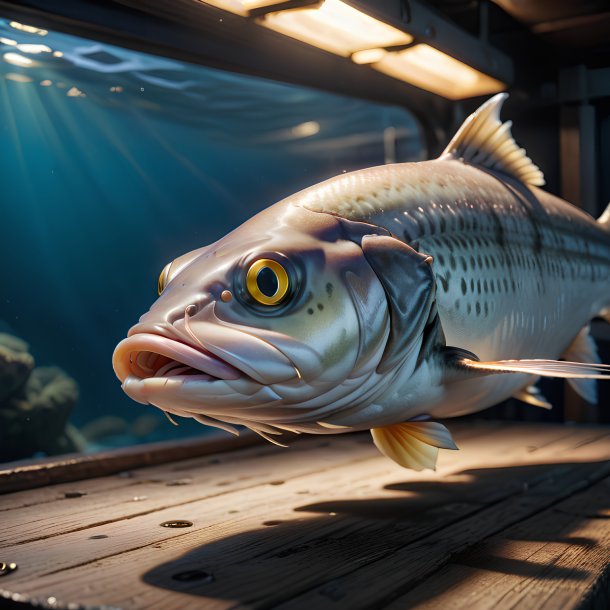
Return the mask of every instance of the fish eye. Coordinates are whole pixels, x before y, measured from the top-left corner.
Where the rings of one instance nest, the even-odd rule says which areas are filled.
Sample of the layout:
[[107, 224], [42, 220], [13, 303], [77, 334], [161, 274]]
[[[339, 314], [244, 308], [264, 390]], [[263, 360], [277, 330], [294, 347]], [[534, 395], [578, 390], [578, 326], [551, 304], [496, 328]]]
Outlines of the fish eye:
[[290, 287], [290, 283], [288, 273], [280, 263], [275, 260], [264, 258], [253, 262], [246, 273], [246, 287], [249, 294], [255, 301], [261, 304], [270, 306], [279, 304], [285, 298], [289, 291]]
[[159, 276], [158, 281], [158, 295], [161, 295], [168, 283], [169, 277], [169, 273], [172, 263], [171, 261], [164, 267]]

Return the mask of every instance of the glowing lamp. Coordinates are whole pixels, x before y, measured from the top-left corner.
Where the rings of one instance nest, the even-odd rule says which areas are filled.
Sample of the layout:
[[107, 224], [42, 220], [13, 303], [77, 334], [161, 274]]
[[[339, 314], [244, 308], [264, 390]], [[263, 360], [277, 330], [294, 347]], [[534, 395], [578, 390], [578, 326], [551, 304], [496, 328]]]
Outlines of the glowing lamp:
[[373, 68], [395, 78], [450, 99], [455, 100], [502, 91], [505, 87], [504, 83], [483, 73], [468, 65], [426, 44], [418, 44], [414, 46], [401, 51], [387, 53], [378, 61], [372, 64]]
[[205, 4], [243, 16], [249, 16], [250, 11], [261, 8], [278, 4], [278, 0], [199, 0]]
[[387, 55], [387, 50], [380, 48], [374, 48], [372, 49], [367, 49], [353, 53], [351, 58], [354, 63], [361, 64], [369, 64], [377, 62]]
[[375, 48], [408, 44], [413, 40], [412, 36], [358, 10], [339, 0], [325, 0], [322, 4], [311, 7], [288, 9], [266, 14], [258, 20], [263, 26], [322, 49], [346, 57], [360, 51]]

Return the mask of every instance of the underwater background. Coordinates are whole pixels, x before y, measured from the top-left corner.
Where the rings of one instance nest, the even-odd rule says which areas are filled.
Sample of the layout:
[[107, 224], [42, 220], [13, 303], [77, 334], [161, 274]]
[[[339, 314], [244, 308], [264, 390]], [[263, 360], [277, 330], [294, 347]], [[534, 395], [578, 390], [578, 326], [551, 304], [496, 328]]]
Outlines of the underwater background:
[[157, 409], [135, 403], [123, 393], [110, 365], [114, 347], [156, 298], [157, 277], [165, 264], [179, 255], [215, 241], [260, 210], [305, 187], [343, 172], [388, 162], [421, 160], [428, 157], [416, 118], [405, 109], [193, 65], [0, 19], [0, 250], [2, 257], [0, 304], [0, 461], [79, 450], [92, 451], [110, 447], [210, 433], [206, 427], [184, 419], [176, 429]]

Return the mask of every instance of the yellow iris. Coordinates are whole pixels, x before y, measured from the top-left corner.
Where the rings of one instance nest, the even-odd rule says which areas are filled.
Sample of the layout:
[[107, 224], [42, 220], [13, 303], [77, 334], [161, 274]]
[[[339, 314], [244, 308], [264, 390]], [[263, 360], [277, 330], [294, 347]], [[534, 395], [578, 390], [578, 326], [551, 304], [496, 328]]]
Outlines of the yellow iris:
[[275, 305], [280, 303], [285, 297], [289, 291], [290, 285], [288, 274], [282, 265], [277, 261], [270, 259], [259, 259], [252, 264], [248, 270], [246, 277], [246, 287], [251, 297], [257, 302], [264, 305]]

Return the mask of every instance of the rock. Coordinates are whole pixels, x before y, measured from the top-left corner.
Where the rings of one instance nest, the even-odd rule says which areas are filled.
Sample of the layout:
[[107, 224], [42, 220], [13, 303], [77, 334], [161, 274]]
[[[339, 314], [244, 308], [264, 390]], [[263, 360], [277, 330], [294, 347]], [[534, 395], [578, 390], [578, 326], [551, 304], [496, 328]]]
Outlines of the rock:
[[39, 367], [34, 369], [25, 386], [25, 395], [33, 409], [43, 409], [52, 410], [57, 418], [61, 420], [61, 429], [63, 430], [68, 418], [78, 399], [78, 386], [75, 380], [67, 375], [60, 367]]
[[96, 419], [84, 425], [80, 431], [84, 438], [91, 442], [110, 437], [124, 434], [128, 431], [129, 425], [127, 421], [121, 417], [108, 415]]
[[8, 333], [0, 332], [0, 346], [6, 347], [14, 352], [29, 353], [29, 345], [24, 341], [18, 337]]
[[43, 452], [50, 455], [80, 450], [80, 448], [71, 436], [66, 433], [67, 420], [78, 399], [78, 387], [76, 382], [58, 367], [40, 367], [33, 370], [19, 393], [6, 400], [0, 408], [0, 460], [5, 461], [26, 458], [38, 452]]
[[0, 333], [0, 404], [10, 397], [16, 394], [23, 386], [34, 367], [34, 359], [27, 351], [28, 345], [18, 338], [6, 333]]
[[151, 413], [149, 414], [144, 414], [136, 418], [131, 427], [131, 434], [137, 438], [144, 438], [150, 435], [156, 431], [164, 421], [156, 413]]

